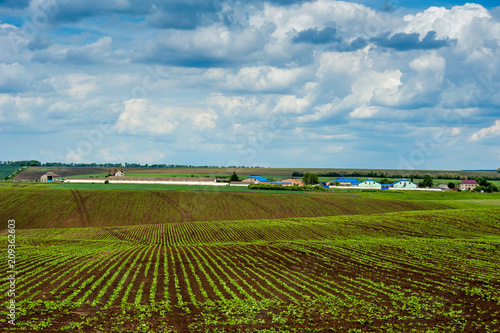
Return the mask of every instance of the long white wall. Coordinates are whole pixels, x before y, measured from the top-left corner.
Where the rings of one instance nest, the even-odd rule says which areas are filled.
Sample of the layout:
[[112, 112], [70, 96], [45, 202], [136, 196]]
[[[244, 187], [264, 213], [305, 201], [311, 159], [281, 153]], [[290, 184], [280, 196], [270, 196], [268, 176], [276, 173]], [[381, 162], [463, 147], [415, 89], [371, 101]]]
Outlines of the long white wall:
[[[152, 184], [175, 185], [192, 185], [215, 186], [226, 186], [229, 184], [227, 183], [204, 182], [196, 181], [169, 181], [149, 180], [151, 181], [146, 180], [142, 181], [122, 180], [110, 180], [109, 183], [112, 184]], [[73, 179], [69, 178], [63, 181], [66, 183], [104, 183], [105, 179], [100, 178], [92, 179]], [[249, 184], [232, 184], [229, 186], [243, 186], [247, 187]]]
[[[381, 190], [381, 188], [368, 187], [348, 186], [329, 186], [329, 188], [340, 189], [350, 189], [365, 190], [369, 189], [374, 190]], [[390, 187], [389, 190], [396, 190], [415, 191], [442, 191], [441, 189], [433, 188], [396, 188]]]

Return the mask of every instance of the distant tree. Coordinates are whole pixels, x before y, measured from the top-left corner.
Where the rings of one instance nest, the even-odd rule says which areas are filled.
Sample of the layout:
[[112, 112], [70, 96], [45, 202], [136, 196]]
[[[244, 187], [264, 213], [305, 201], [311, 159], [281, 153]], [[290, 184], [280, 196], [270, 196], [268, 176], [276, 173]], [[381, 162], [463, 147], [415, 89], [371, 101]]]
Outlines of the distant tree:
[[500, 173], [500, 168], [498, 168], [497, 172]]
[[235, 171], [233, 171], [233, 173], [230, 178], [230, 181], [239, 181], [239, 178]]
[[381, 183], [384, 184], [389, 184], [390, 183], [389, 179], [385, 178], [381, 180]]
[[13, 166], [41, 166], [41, 162], [34, 160], [23, 160], [21, 161], [9, 162], [8, 165]]
[[422, 182], [419, 183], [419, 187], [424, 188], [428, 187], [432, 187], [433, 185], [433, 177], [428, 174], [426, 174], [423, 179]]
[[319, 179], [317, 174], [314, 174], [306, 172], [302, 178], [306, 185], [312, 185], [319, 184]]
[[451, 190], [455, 189], [456, 185], [454, 182], [449, 182], [448, 185], [449, 189]]

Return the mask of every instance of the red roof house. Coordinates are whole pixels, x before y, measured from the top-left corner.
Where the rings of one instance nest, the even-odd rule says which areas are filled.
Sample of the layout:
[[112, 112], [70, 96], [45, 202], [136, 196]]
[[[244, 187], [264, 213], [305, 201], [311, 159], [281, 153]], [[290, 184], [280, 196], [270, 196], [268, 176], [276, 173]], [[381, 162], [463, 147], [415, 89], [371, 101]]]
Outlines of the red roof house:
[[462, 190], [474, 190], [479, 184], [474, 180], [464, 180], [459, 184], [459, 188]]

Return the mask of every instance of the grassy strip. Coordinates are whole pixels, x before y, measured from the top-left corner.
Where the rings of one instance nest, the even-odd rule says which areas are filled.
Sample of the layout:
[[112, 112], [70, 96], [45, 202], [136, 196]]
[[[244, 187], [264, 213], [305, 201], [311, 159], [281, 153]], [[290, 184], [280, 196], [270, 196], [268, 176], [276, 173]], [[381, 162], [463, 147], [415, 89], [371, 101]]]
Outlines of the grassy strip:
[[250, 184], [247, 189], [253, 190], [257, 190], [286, 191], [312, 192], [310, 191], [318, 192], [325, 192], [328, 190], [327, 189], [320, 185], [316, 185], [314, 186], [310, 185], [298, 186], [285, 186], [265, 184]]
[[9, 175], [4, 177], [5, 180], [9, 180], [13, 179], [18, 175], [27, 169], [29, 167], [24, 167], [18, 168], [16, 167], [17, 170], [12, 173]]

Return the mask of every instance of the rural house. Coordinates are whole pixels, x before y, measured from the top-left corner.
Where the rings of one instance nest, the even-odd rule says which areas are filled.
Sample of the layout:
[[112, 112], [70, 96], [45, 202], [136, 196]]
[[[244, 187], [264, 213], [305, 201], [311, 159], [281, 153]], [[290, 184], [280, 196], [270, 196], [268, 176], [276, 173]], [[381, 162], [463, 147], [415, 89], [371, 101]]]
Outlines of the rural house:
[[255, 184], [266, 183], [269, 181], [263, 177], [259, 176], [249, 176], [249, 177], [245, 179], [240, 183], [247, 184]]
[[54, 177], [58, 177], [58, 175], [52, 172], [47, 172], [47, 173], [41, 176], [40, 178], [40, 182], [52, 182], [54, 181]]
[[460, 190], [464, 191], [467, 190], [474, 190], [479, 184], [474, 180], [462, 180], [460, 184], [459, 185]]
[[122, 168], [120, 168], [119, 172], [115, 167], [114, 172], [111, 172], [111, 169], [109, 170], [108, 177], [124, 177], [124, 173]]

